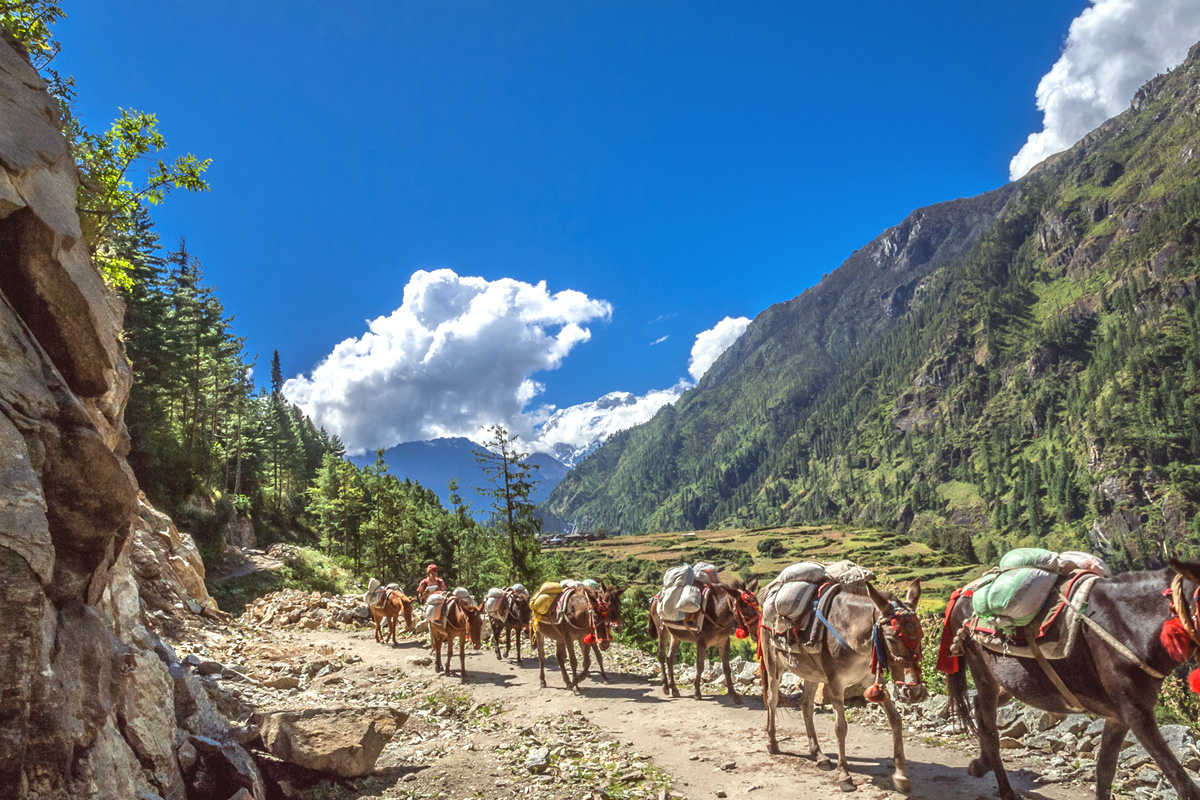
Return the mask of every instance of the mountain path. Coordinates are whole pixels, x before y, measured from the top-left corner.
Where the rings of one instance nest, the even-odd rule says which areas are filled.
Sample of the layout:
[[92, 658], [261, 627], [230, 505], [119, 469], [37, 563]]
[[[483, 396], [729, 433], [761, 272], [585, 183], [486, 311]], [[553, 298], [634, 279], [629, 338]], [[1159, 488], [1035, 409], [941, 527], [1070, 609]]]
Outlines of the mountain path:
[[[672, 795], [687, 798], [765, 798], [779, 796], [824, 797], [841, 795], [831, 772], [820, 771], [809, 757], [800, 712], [783, 711], [779, 724], [782, 755], [772, 756], [766, 752], [765, 714], [761, 697], [747, 695], [741, 708], [724, 696], [667, 698], [657, 683], [644, 676], [609, 670], [610, 685], [586, 679], [577, 694], [565, 689], [555, 660], [547, 658], [547, 688], [539, 689], [537, 658], [524, 653], [524, 665], [496, 659], [493, 651], [486, 649], [467, 652], [468, 683], [460, 682], [456, 652], [453, 677], [435, 677], [436, 684], [469, 694], [475, 703], [499, 704], [505, 710], [503, 718], [513, 730], [534, 725], [549, 714], [580, 711], [585, 719], [648, 758], [673, 779]], [[905, 747], [914, 800], [956, 800], [997, 797], [994, 776], [976, 779], [967, 776], [965, 767], [974, 754], [966, 737], [942, 742], [927, 734], [906, 733]], [[891, 736], [888, 730], [852, 718], [847, 739], [847, 754], [860, 798], [898, 797], [891, 785]], [[396, 646], [377, 644], [369, 632], [310, 631], [296, 633], [298, 640], [323, 640], [363, 659], [347, 669], [372, 672], [400, 668], [415, 676], [432, 677], [433, 667], [416, 667], [406, 659], [430, 654], [419, 638], [405, 638]], [[1009, 778], [1024, 797], [1036, 800], [1080, 800], [1094, 796], [1092, 788], [1066, 785], [1038, 785], [1036, 772], [1024, 763], [1008, 761]], [[832, 712], [819, 706], [816, 722], [822, 750], [836, 759]], [[730, 760], [737, 764], [730, 770], [721, 769]]]

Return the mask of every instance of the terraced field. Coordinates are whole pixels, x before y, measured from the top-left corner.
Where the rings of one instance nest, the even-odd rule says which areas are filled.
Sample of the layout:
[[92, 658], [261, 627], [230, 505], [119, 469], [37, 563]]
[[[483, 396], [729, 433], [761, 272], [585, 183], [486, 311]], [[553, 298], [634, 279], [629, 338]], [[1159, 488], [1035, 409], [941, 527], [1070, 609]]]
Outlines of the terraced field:
[[757, 529], [737, 529], [623, 536], [598, 542], [583, 543], [547, 551], [564, 575], [605, 575], [637, 585], [656, 586], [666, 568], [682, 562], [710, 561], [720, 567], [723, 577], [759, 578], [765, 584], [789, 564], [806, 560], [829, 562], [847, 558], [875, 571], [880, 586], [891, 588], [921, 577], [925, 591], [921, 607], [929, 612], [942, 608], [952, 590], [982, 573], [984, 566], [965, 562], [961, 557], [937, 551], [902, 534], [875, 529], [840, 526], [803, 526]]

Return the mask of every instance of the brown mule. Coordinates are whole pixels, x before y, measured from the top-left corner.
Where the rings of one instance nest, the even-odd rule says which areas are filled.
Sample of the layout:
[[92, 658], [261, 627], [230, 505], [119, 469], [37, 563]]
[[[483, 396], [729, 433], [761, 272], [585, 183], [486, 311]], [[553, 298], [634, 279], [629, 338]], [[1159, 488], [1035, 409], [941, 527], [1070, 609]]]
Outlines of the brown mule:
[[[514, 635], [516, 640], [516, 659], [518, 664], [522, 663], [521, 648], [521, 639], [523, 634], [528, 635], [532, 615], [529, 594], [508, 588], [498, 597], [494, 607], [488, 616], [492, 632], [494, 648], [497, 660], [507, 659], [511, 652]], [[502, 632], [505, 637], [505, 654], [501, 657], [500, 640]]]
[[[413, 631], [413, 604], [411, 599], [406, 596], [397, 584], [390, 584], [386, 587], [378, 585], [378, 581], [372, 579], [370, 588], [365, 597], [372, 619], [375, 624], [375, 637], [377, 642], [385, 642], [389, 637], [392, 644], [397, 644], [396, 635], [396, 625], [400, 614], [404, 617], [407, 631]], [[386, 619], [389, 626], [388, 638], [382, 635], [382, 623]]]
[[[893, 595], [876, 590], [868, 581], [842, 585], [830, 603], [818, 649], [813, 653], [801, 645], [781, 641], [765, 624], [759, 633], [767, 717], [768, 750], [773, 754], [780, 753], [776, 733], [776, 718], [783, 672], [791, 671], [803, 680], [803, 713], [810, 753], [821, 769], [832, 769], [832, 761], [820, 751], [813, 722], [815, 697], [818, 684], [825, 683], [834, 709], [838, 751], [836, 782], [846, 792], [856, 787], [849, 773], [845, 747], [847, 728], [844, 704], [845, 688], [863, 684], [874, 675], [878, 678], [884, 665], [891, 669], [901, 700], [918, 703], [928, 695], [920, 673], [920, 625], [913, 610], [920, 598], [920, 580], [913, 580], [903, 604]], [[894, 761], [893, 785], [897, 791], [907, 793], [911, 788], [904, 755], [900, 715], [886, 689], [873, 687], [867, 698], [882, 705], [893, 733]], [[880, 641], [885, 652], [884, 661], [873, 674], [873, 641]]]
[[[601, 651], [607, 649], [611, 641], [604, 613], [598, 608], [599, 598], [582, 585], [567, 590], [565, 597], [554, 604], [562, 610], [552, 619], [553, 611], [536, 622], [535, 630], [540, 672], [540, 686], [545, 689], [544, 640], [549, 639], [556, 643], [556, 656], [566, 687], [578, 692], [578, 684], [581, 679], [574, 644], [578, 641], [586, 666], [589, 660], [587, 646], [591, 644], [598, 644]], [[572, 676], [567, 676], [566, 663], [569, 655]]]
[[475, 650], [481, 649], [482, 643], [482, 610], [477, 606], [469, 605], [451, 595], [445, 599], [439, 623], [431, 620], [429, 624], [432, 649], [436, 658], [435, 671], [442, 672], [441, 646], [444, 642], [448, 646], [444, 671], [446, 675], [452, 674], [451, 665], [455, 640], [460, 641], [460, 672], [462, 681], [467, 682], [468, 678], [465, 666], [465, 648], [468, 637]]
[[[1153, 572], [1136, 572], [1096, 580], [1088, 597], [1084, 624], [1072, 653], [1052, 665], [1060, 680], [1085, 710], [1106, 718], [1096, 759], [1096, 800], [1109, 800], [1119, 754], [1127, 732], [1131, 730], [1183, 800], [1200, 800], [1200, 790], [1188, 775], [1158, 729], [1154, 713], [1163, 680], [1179, 663], [1165, 648], [1163, 630], [1174, 623], [1182, 633], [1180, 660], [1189, 658], [1198, 644], [1196, 594], [1200, 578], [1200, 564], [1171, 561], [1171, 567]], [[976, 778], [994, 771], [1001, 799], [1014, 800], [1017, 796], [1009, 782], [1000, 757], [997, 706], [1010, 696], [1036, 708], [1059, 713], [1068, 712], [1067, 700], [1035, 660], [991, 652], [961, 632], [973, 613], [970, 597], [959, 597], [946, 619], [961, 657], [947, 676], [951, 707], [955, 717], [980, 739], [980, 755], [967, 769]], [[968, 669], [978, 690], [972, 721], [967, 688]], [[1173, 601], [1182, 612], [1176, 617], [1172, 611]]]
[[729, 658], [730, 637], [739, 629], [743, 635], [757, 636], [759, 626], [760, 612], [757, 599], [754, 594], [759, 580], [753, 579], [747, 586], [738, 578], [731, 584], [718, 583], [704, 594], [698, 627], [692, 627], [684, 622], [669, 622], [662, 619], [656, 597], [652, 600], [649, 611], [649, 635], [658, 641], [658, 659], [662, 674], [664, 693], [676, 697], [680, 696], [675, 680], [674, 667], [682, 643], [696, 644], [696, 672], [693, 697], [702, 699], [701, 685], [708, 647], [717, 647], [721, 657], [727, 692], [734, 703], [740, 705], [744, 702], [734, 687]]

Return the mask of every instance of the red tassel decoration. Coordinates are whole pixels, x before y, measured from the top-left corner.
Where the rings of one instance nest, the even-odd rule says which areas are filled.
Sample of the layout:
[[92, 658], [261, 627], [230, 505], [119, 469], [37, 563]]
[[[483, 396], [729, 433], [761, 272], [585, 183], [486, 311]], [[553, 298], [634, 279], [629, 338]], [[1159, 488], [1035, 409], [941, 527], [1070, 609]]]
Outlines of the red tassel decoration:
[[585, 635], [583, 640], [585, 644], [590, 645], [594, 645], [597, 641], [596, 637], [593, 633], [589, 633]]
[[1187, 659], [1192, 642], [1178, 617], [1171, 617], [1163, 626], [1159, 639], [1170, 657], [1177, 662], [1182, 663]]
[[1200, 694], [1200, 669], [1196, 670], [1193, 670], [1189, 675], [1188, 681], [1189, 687], [1194, 693]]
[[864, 694], [865, 699], [869, 702], [874, 703], [882, 703], [886, 696], [884, 687], [878, 683], [874, 683], [868, 688]]
[[740, 627], [736, 629], [735, 634], [736, 638], [741, 639], [747, 639], [748, 635], [747, 631], [743, 628]]

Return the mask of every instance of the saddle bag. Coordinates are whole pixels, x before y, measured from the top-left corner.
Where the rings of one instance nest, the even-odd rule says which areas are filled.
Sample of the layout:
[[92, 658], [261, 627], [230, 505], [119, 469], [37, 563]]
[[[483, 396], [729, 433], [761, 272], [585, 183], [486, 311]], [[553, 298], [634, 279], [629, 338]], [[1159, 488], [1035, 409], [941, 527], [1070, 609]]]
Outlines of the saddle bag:
[[452, 593], [455, 598], [466, 606], [474, 606], [475, 603], [471, 594], [466, 588], [460, 586], [455, 588]]
[[503, 595], [503, 591], [498, 588], [494, 587], [489, 589], [485, 599], [484, 609], [487, 614], [491, 615], [495, 609], [500, 597]]
[[779, 584], [786, 584], [796, 582], [802, 582], [819, 584], [825, 581], [826, 569], [824, 565], [816, 562], [799, 562], [784, 569], [776, 579]]
[[1029, 624], [1045, 604], [1059, 577], [1060, 561], [1058, 553], [1038, 548], [1021, 548], [1008, 553], [1000, 560], [998, 572], [975, 589], [971, 602], [976, 614], [1002, 629], [1022, 627]]
[[545, 582], [539, 589], [537, 593], [531, 600], [531, 609], [536, 616], [543, 616], [549, 612], [558, 596], [565, 590], [562, 584], [557, 582]]
[[446, 599], [445, 595], [441, 593], [434, 593], [427, 598], [424, 608], [425, 619], [431, 623], [440, 624]]
[[792, 621], [800, 619], [809, 608], [819, 584], [805, 581], [794, 580], [786, 583], [775, 583], [768, 593], [764, 605], [763, 614], [764, 618], [769, 624], [781, 619]]
[[830, 580], [845, 584], [875, 579], [875, 575], [872, 571], [849, 560], [841, 560], [825, 566], [825, 575]]
[[715, 565], [705, 562], [698, 562], [693, 568], [695, 579], [708, 586], [715, 586], [720, 582], [719, 575], [719, 571]]
[[529, 592], [523, 584], [519, 583], [515, 583], [510, 587], [513, 592], [521, 594], [527, 597], [529, 596]]
[[663, 620], [669, 622], [680, 622], [688, 615], [700, 611], [702, 595], [701, 588], [692, 585], [687, 586], [675, 586], [664, 588], [659, 596], [660, 603], [659, 612]]

